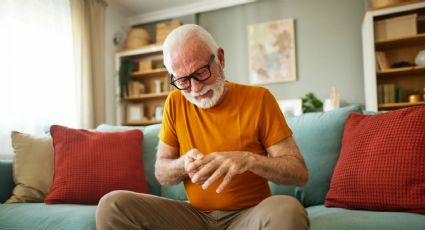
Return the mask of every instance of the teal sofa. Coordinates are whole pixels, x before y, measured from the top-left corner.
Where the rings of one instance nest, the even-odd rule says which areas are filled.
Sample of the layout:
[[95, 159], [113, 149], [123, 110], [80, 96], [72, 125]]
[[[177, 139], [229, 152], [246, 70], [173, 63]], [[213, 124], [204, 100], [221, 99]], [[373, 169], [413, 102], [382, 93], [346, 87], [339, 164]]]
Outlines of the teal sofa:
[[[384, 229], [388, 230], [405, 229], [414, 230], [425, 229], [425, 215], [402, 212], [383, 212], [363, 210], [351, 210], [339, 208], [328, 208], [323, 205], [329, 186], [332, 174], [338, 158], [345, 121], [350, 112], [361, 112], [361, 108], [357, 106], [349, 106], [334, 111], [310, 113], [295, 117], [288, 117], [287, 122], [291, 129], [305, 159], [310, 175], [309, 182], [303, 187], [283, 186], [270, 183], [273, 194], [284, 194], [296, 197], [306, 208], [309, 215], [311, 230], [379, 230]], [[43, 203], [23, 203], [21, 204], [0, 204], [0, 229], [96, 229], [95, 222], [95, 214], [96, 206], [63, 204], [64, 205], [47, 205]], [[145, 136], [143, 146], [144, 167], [148, 185], [148, 192], [157, 195], [174, 199], [185, 200], [186, 196], [182, 184], [174, 186], [161, 186], [154, 177], [154, 165], [157, 142], [157, 134], [161, 125], [152, 125], [144, 127], [137, 127], [143, 131]], [[0, 161], [0, 202], [3, 203], [11, 194], [14, 184], [12, 174], [12, 161]], [[105, 125], [101, 125], [96, 129], [100, 131], [130, 129], [135, 127], [129, 127]]]

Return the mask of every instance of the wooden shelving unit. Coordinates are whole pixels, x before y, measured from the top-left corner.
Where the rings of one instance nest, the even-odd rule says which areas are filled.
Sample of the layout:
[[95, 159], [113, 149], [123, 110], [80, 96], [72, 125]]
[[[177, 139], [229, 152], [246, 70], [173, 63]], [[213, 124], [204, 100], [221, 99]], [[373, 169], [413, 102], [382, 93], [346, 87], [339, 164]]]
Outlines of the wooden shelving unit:
[[413, 36], [409, 36], [395, 39], [390, 39], [382, 41], [375, 42], [376, 51], [377, 50], [383, 50], [390, 49], [396, 47], [403, 47], [415, 45], [421, 45], [425, 44], [425, 33], [421, 33]]
[[[416, 56], [421, 50], [425, 50], [425, 31], [419, 27], [414, 17], [418, 18], [425, 14], [425, 1], [419, 1], [413, 3], [400, 5], [381, 9], [368, 11], [365, 16], [362, 27], [363, 52], [364, 70], [364, 78], [366, 109], [371, 111], [386, 110], [391, 110], [413, 106], [421, 105], [425, 105], [424, 101], [409, 103], [409, 95], [414, 92], [419, 93], [421, 100], [425, 84], [425, 66], [414, 66]], [[395, 64], [404, 64], [412, 65], [407, 67], [394, 68]], [[413, 28], [417, 28], [415, 32], [411, 32]], [[386, 34], [389, 39], [385, 39]], [[378, 42], [374, 35], [379, 39]]]
[[395, 103], [379, 104], [378, 106], [379, 110], [390, 110], [402, 108], [408, 107], [421, 105], [425, 105], [425, 101], [421, 101], [419, 102], [412, 103], [408, 102]]
[[411, 67], [405, 67], [388, 69], [380, 71], [377, 72], [377, 77], [395, 76], [400, 75], [407, 75], [416, 74], [425, 73], [425, 66], [415, 66]]
[[169, 93], [168, 92], [164, 92], [162, 93], [148, 93], [137, 96], [127, 97], [124, 99], [127, 101], [139, 101], [149, 99], [158, 99], [165, 98], [167, 97]]
[[[163, 67], [162, 60], [162, 47], [159, 45], [152, 45], [144, 48], [120, 52], [116, 54], [116, 70], [118, 74], [122, 62], [125, 60], [130, 60], [134, 65], [134, 72], [130, 74], [129, 89], [129, 95], [123, 98], [117, 98], [118, 109], [117, 110], [117, 124], [121, 125], [138, 126], [143, 126], [161, 123], [161, 115], [166, 98], [172, 89], [169, 87], [168, 74], [167, 70]], [[119, 87], [117, 87], [117, 94], [118, 96]]]
[[145, 78], [156, 77], [160, 75], [168, 74], [167, 70], [164, 68], [159, 68], [161, 69], [156, 69], [148, 71], [133, 72], [132, 75], [132, 77], [137, 78]]

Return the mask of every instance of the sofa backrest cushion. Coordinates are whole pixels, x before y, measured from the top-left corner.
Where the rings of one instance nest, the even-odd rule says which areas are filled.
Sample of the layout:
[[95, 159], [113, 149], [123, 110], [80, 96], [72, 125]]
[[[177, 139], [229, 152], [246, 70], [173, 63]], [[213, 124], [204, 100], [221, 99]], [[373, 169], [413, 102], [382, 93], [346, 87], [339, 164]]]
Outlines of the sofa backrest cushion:
[[154, 167], [156, 158], [156, 154], [158, 143], [158, 139], [157, 135], [161, 126], [160, 124], [151, 125], [147, 126], [117, 126], [105, 124], [100, 124], [95, 130], [102, 131], [118, 131], [136, 129], [143, 131], [144, 136], [142, 146], [143, 150], [143, 154], [144, 170], [147, 182], [147, 188], [149, 194], [157, 195], [161, 195], [161, 186], [156, 179], [154, 172]]
[[330, 180], [337, 160], [339, 155], [344, 126], [346, 119], [351, 112], [361, 112], [361, 107], [357, 105], [350, 106], [327, 112], [320, 112], [308, 113], [298, 116], [286, 118], [289, 126], [293, 132], [293, 136], [298, 145], [306, 163], [309, 173], [309, 179], [307, 184], [303, 187], [279, 185], [269, 182], [273, 194], [277, 194], [290, 195], [295, 197], [306, 207], [314, 205], [323, 204], [327, 192], [329, 188]]
[[15, 155], [14, 154], [13, 174], [14, 180], [16, 185], [13, 190], [13, 195], [4, 203], [38, 202], [43, 202], [51, 184], [53, 175], [53, 146], [51, 137], [43, 136], [45, 137], [38, 137], [23, 133], [12, 131], [11, 136], [12, 145]]
[[126, 190], [143, 193], [147, 192], [146, 180], [144, 174], [142, 155], [142, 150], [143, 133], [139, 130], [135, 129], [126, 131], [102, 132], [80, 129], [74, 129], [56, 125], [54, 125], [50, 128], [52, 137], [54, 149], [54, 174], [52, 184], [45, 199], [46, 204], [72, 203], [77, 204], [97, 204], [101, 197], [107, 193], [116, 190]]
[[330, 189], [327, 195], [325, 205], [346, 208], [393, 211], [407, 211], [425, 214], [425, 106], [418, 106], [375, 115], [350, 114], [344, 129], [341, 153], [332, 178]]
[[2, 203], [9, 199], [12, 194], [13, 190], [15, 186], [13, 179], [13, 174], [12, 170], [13, 166], [13, 160], [0, 160], [0, 203]]

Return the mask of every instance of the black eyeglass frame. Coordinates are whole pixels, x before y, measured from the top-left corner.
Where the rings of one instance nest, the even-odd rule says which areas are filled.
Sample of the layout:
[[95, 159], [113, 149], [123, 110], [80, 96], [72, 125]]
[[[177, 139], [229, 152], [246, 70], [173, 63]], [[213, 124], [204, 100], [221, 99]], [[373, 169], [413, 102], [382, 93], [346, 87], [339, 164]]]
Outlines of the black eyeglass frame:
[[[211, 54], [207, 65], [201, 67], [189, 75], [187, 76], [178, 78], [173, 80], [174, 77], [173, 74], [169, 73], [168, 74], [170, 78], [170, 84], [180, 90], [185, 90], [190, 88], [191, 86], [191, 80], [192, 78], [199, 82], [203, 82], [207, 80], [211, 77], [211, 70], [210, 68], [212, 63], [215, 58], [215, 54]], [[209, 76], [202, 80], [197, 78], [197, 73], [203, 69], [207, 69], [208, 71]], [[180, 88], [175, 82], [180, 80], [186, 80], [190, 83], [189, 84], [188, 86], [184, 88]]]

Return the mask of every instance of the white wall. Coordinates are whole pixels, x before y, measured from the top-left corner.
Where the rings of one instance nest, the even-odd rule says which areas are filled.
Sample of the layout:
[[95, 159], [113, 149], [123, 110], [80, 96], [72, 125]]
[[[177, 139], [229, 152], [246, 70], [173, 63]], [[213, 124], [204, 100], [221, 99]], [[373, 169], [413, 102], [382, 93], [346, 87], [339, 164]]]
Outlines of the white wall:
[[114, 62], [115, 53], [119, 51], [118, 47], [114, 47], [113, 40], [114, 34], [119, 31], [128, 26], [127, 19], [132, 13], [115, 4], [113, 0], [106, 0], [108, 7], [106, 8], [105, 35], [105, 93], [106, 109], [105, 107], [106, 115], [106, 123], [111, 124], [115, 124], [116, 108], [116, 100], [117, 96], [116, 91], [117, 78], [117, 74], [115, 70], [115, 60]]

